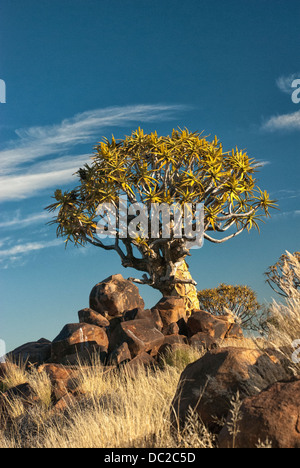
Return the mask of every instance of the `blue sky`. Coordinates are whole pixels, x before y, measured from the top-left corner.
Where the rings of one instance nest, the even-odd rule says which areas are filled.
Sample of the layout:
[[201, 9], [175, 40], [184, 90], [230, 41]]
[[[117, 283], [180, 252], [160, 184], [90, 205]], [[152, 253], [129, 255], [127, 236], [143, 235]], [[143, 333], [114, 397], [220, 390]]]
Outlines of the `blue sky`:
[[[272, 291], [264, 282], [263, 272], [286, 251], [299, 251], [300, 204], [299, 165], [300, 104], [293, 103], [291, 82], [300, 76], [299, 46], [300, 32], [300, 4], [298, 0], [185, 0], [9, 0], [0, 0], [0, 78], [6, 82], [6, 104], [0, 104], [0, 338], [6, 341], [8, 350], [26, 342], [44, 337], [52, 340], [66, 323], [77, 322], [77, 310], [88, 306], [89, 292], [95, 284], [110, 275], [119, 272], [128, 278], [135, 271], [122, 269], [116, 254], [93, 248], [78, 249], [71, 247], [65, 250], [61, 241], [56, 239], [55, 228], [46, 225], [48, 218], [44, 210], [56, 188], [69, 188], [77, 182], [72, 175], [91, 155], [95, 144], [103, 136], [121, 138], [139, 126], [165, 135], [178, 126], [218, 136], [227, 150], [237, 146], [246, 150], [250, 156], [265, 162], [258, 176], [259, 184], [278, 200], [280, 209], [261, 229], [261, 233], [247, 233], [221, 246], [206, 243], [202, 249], [194, 252], [189, 262], [193, 276], [201, 289], [216, 286], [221, 282], [249, 285], [256, 291], [261, 302], [272, 300]], [[147, 306], [153, 306], [160, 295], [147, 287], [140, 287]]]

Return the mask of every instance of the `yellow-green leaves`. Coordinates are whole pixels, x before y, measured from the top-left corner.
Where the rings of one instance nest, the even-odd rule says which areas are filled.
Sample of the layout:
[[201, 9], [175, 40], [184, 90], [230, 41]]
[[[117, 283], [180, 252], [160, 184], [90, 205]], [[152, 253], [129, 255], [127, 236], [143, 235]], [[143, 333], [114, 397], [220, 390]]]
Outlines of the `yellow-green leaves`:
[[255, 205], [260, 208], [264, 211], [265, 216], [270, 216], [269, 211], [269, 209], [277, 209], [276, 201], [275, 200], [271, 200], [269, 195], [266, 191], [262, 191], [259, 187], [258, 189], [259, 195], [255, 197], [254, 198], [259, 201]]
[[236, 148], [231, 151], [224, 151], [222, 144], [215, 135], [212, 141], [198, 132], [191, 132], [187, 129], [174, 129], [170, 135], [158, 136], [156, 132], [147, 134], [139, 128], [121, 140], [116, 140], [114, 136], [110, 141], [105, 138], [95, 146], [95, 152], [90, 165], [86, 165], [78, 171], [79, 185], [75, 190], [64, 194], [58, 189], [55, 193], [55, 203], [47, 207], [49, 211], [59, 210], [55, 221], [58, 225], [58, 235], [65, 236], [76, 243], [85, 242], [87, 237], [92, 237], [95, 230], [95, 220], [97, 207], [100, 203], [109, 202], [116, 203], [119, 196], [127, 196], [131, 203], [144, 203], [148, 206], [152, 203], [177, 203], [181, 206], [185, 203], [205, 203], [205, 226], [207, 230], [223, 232], [232, 227], [238, 230], [257, 228], [262, 217], [269, 216], [269, 210], [276, 207], [275, 201], [271, 200], [269, 194], [257, 187], [254, 174], [257, 170], [256, 160], [250, 158], [245, 151]]

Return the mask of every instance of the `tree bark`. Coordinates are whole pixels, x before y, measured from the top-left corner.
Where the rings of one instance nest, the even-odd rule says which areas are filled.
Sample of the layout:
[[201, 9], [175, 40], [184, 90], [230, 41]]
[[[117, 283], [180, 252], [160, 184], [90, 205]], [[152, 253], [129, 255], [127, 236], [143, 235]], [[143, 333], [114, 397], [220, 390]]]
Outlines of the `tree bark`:
[[[161, 278], [156, 287], [162, 294], [164, 296], [178, 296], [184, 298], [185, 302], [186, 309], [187, 315], [190, 315], [192, 311], [200, 308], [199, 301], [197, 295], [197, 291], [196, 284], [193, 280], [191, 275], [187, 264], [185, 260], [181, 260], [183, 261], [177, 263], [174, 271], [172, 271], [170, 281], [165, 281], [165, 278]], [[171, 279], [173, 277], [173, 282]]]

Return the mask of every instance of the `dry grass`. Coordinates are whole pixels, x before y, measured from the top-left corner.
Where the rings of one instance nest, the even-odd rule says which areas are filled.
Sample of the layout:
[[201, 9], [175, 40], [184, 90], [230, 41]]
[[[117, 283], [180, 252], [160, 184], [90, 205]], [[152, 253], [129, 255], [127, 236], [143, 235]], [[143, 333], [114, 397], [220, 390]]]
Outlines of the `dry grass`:
[[208, 432], [195, 415], [192, 415], [184, 429], [176, 434], [170, 425], [170, 408], [178, 383], [181, 372], [186, 365], [202, 355], [191, 349], [190, 354], [185, 349], [184, 356], [177, 352], [176, 355], [167, 357], [171, 365], [166, 364], [163, 368], [153, 371], [140, 368], [134, 378], [127, 371], [112, 371], [104, 374], [101, 364], [95, 360], [91, 367], [81, 366], [78, 382], [82, 397], [64, 413], [53, 412], [49, 398], [51, 386], [46, 374], [33, 371], [27, 372], [23, 369], [19, 376], [13, 374], [13, 367], [7, 378], [7, 386], [25, 382], [30, 382], [41, 402], [32, 409], [26, 409], [20, 400], [14, 400], [9, 412], [14, 419], [14, 424], [8, 430], [0, 432], [0, 448], [32, 447], [37, 448], [93, 448], [192, 447], [211, 448], [214, 444], [214, 437]]
[[[32, 407], [25, 407], [21, 399], [14, 399], [7, 409], [14, 422], [6, 430], [0, 431], [0, 448], [153, 448], [212, 448], [216, 446], [215, 436], [206, 429], [196, 413], [191, 412], [184, 428], [174, 430], [170, 424], [170, 410], [172, 401], [175, 394], [181, 373], [188, 364], [200, 358], [204, 353], [192, 348], [176, 349], [165, 356], [164, 366], [154, 371], [140, 367], [134, 377], [124, 370], [103, 372], [103, 366], [96, 358], [90, 367], [82, 364], [76, 378], [77, 391], [82, 396], [73, 402], [65, 412], [54, 412], [51, 400], [51, 384], [45, 372], [37, 372], [34, 368], [26, 371], [24, 366], [19, 367], [11, 366], [3, 382], [5, 390], [28, 381], [31, 385], [39, 401]], [[255, 347], [255, 342], [247, 340], [232, 341], [231, 345], [246, 347]]]
[[[22, 447], [41, 448], [207, 448], [214, 448], [216, 444], [214, 436], [208, 432], [195, 413], [191, 413], [185, 427], [175, 432], [170, 425], [170, 407], [177, 388], [181, 372], [188, 364], [200, 358], [202, 353], [192, 348], [177, 351], [166, 356], [164, 366], [154, 371], [140, 368], [134, 377], [125, 371], [116, 371], [104, 372], [101, 363], [96, 360], [92, 366], [81, 366], [77, 383], [80, 396], [65, 412], [54, 412], [51, 400], [51, 384], [45, 372], [38, 373], [35, 369], [27, 371], [24, 366], [11, 366], [5, 378], [1, 383], [3, 391], [28, 381], [38, 398], [38, 403], [31, 407], [24, 405], [21, 399], [15, 399], [7, 408], [13, 422], [0, 432], [0, 448], [18, 448]], [[223, 346], [235, 346], [247, 348], [273, 348], [284, 355], [290, 367], [298, 374], [300, 364], [292, 361], [293, 341], [300, 338], [300, 294], [298, 289], [284, 283], [288, 293], [284, 303], [273, 302], [270, 308], [269, 336], [267, 340], [248, 338], [223, 342]], [[231, 428], [233, 439], [233, 448], [238, 431], [240, 403], [237, 398], [233, 403]], [[300, 281], [300, 266], [291, 255], [289, 260]], [[271, 443], [267, 440], [258, 443], [257, 448], [271, 448]]]
[[[270, 307], [269, 334], [268, 340], [270, 345], [285, 357], [286, 361], [290, 363], [290, 367], [295, 374], [299, 374], [300, 368], [300, 353], [296, 350], [300, 348], [300, 336], [300, 291], [295, 285], [295, 278], [300, 284], [300, 263], [297, 257], [287, 252], [286, 260], [282, 270], [286, 272], [279, 285], [286, 295], [284, 302], [273, 301]], [[293, 275], [289, 274], [292, 269]]]

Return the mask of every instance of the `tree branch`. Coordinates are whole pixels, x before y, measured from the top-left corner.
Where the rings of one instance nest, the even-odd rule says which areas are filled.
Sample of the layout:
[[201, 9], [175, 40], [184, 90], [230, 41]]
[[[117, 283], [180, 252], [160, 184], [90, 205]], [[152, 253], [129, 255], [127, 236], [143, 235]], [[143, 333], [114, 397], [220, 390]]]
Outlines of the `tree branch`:
[[207, 234], [205, 232], [204, 237], [205, 239], [210, 241], [211, 242], [219, 244], [223, 243], [235, 237], [243, 232], [246, 228], [246, 226], [243, 226], [240, 230], [234, 233], [233, 234], [222, 239], [215, 239], [211, 237]]

